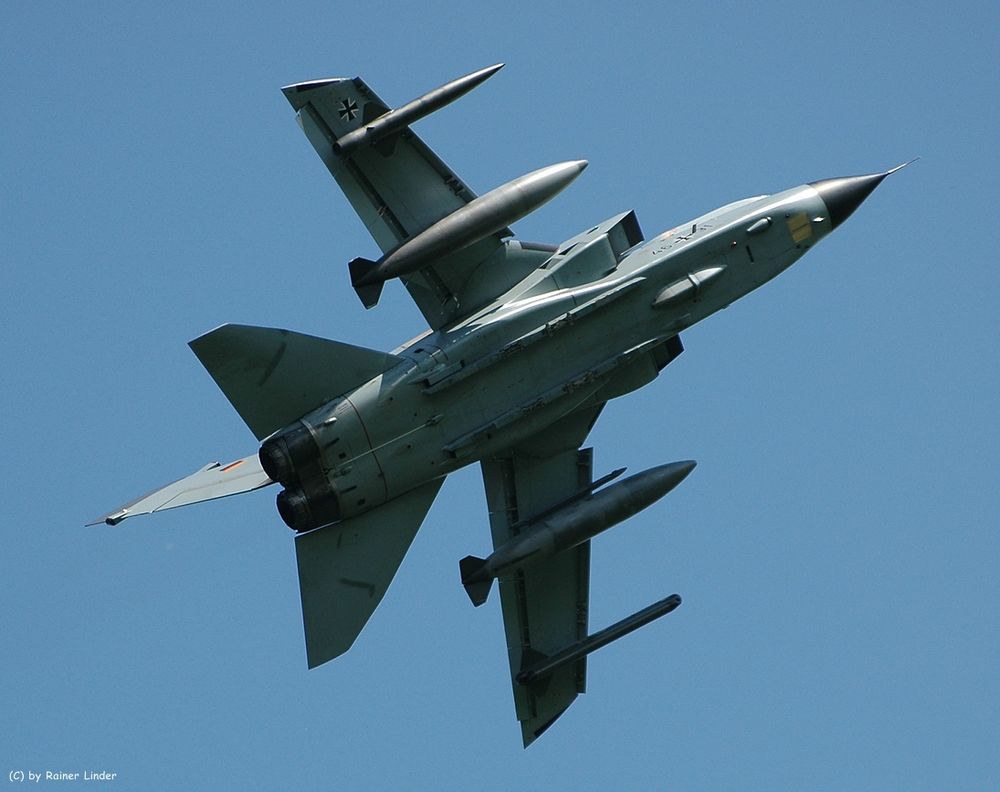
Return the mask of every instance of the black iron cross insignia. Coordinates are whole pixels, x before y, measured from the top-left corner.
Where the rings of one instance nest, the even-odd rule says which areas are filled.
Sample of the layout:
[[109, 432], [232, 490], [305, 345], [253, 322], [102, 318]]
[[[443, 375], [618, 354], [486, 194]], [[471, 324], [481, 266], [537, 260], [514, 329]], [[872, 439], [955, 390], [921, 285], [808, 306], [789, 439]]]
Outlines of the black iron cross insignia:
[[344, 99], [341, 103], [339, 114], [342, 119], [350, 121], [354, 119], [358, 112], [357, 104], [352, 100], [348, 99]]

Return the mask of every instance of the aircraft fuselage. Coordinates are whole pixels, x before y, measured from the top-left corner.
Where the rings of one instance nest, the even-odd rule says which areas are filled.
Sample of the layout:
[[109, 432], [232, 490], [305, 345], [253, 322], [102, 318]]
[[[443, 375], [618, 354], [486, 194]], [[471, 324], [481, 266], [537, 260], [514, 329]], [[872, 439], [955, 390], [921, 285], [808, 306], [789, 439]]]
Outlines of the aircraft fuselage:
[[560, 246], [554, 253], [518, 250], [519, 255], [538, 255], [540, 266], [503, 296], [459, 323], [419, 337], [395, 353], [407, 361], [317, 409], [276, 435], [292, 437], [290, 474], [263, 463], [266, 471], [287, 488], [278, 498], [282, 518], [300, 531], [358, 514], [461, 467], [515, 446], [528, 446], [540, 430], [572, 414], [585, 415], [607, 401], [649, 383], [680, 349], [673, 337], [781, 273], [831, 230], [830, 213], [816, 188], [806, 185], [773, 195], [750, 198], [727, 205], [618, 253], [609, 242], [624, 214]]

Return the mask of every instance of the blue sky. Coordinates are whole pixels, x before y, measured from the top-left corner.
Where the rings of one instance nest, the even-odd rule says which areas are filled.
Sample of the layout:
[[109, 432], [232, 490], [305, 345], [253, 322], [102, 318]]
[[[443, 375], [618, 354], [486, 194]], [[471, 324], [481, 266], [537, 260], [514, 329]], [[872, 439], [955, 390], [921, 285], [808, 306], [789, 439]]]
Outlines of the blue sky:
[[[1000, 787], [998, 420], [996, 213], [998, 101], [997, 4], [637, 4], [590, 8], [544, 0], [484, 7], [474, 4], [5, 3], [0, 13], [2, 340], [6, 372], [0, 392], [4, 483], [0, 632], [0, 771], [117, 771], [114, 789], [332, 789], [985, 790]], [[390, 592], [353, 650], [331, 664], [306, 672], [291, 534], [275, 514], [271, 490], [104, 527], [83, 528], [84, 521], [207, 462], [250, 454], [256, 443], [185, 344], [223, 321], [284, 327], [386, 350], [424, 329], [401, 287], [390, 286], [377, 310], [365, 313], [347, 282], [346, 261], [378, 252], [295, 124], [279, 86], [304, 79], [361, 74], [391, 105], [498, 60], [508, 66], [474, 93], [417, 125], [417, 132], [479, 193], [549, 162], [587, 157], [591, 166], [563, 195], [514, 227], [521, 239], [557, 242], [615, 213], [634, 207], [648, 237], [734, 199], [828, 177], [879, 171], [920, 154], [920, 162], [888, 179], [844, 226], [779, 279], [684, 334], [687, 352], [652, 385], [609, 406], [591, 436], [598, 473], [695, 457], [699, 469], [666, 500], [594, 541], [591, 620], [595, 630], [675, 590], [685, 598], [678, 612], [591, 657], [588, 691], [548, 734], [524, 752], [513, 712], [498, 605], [473, 610], [458, 581], [457, 559], [490, 546], [479, 468], [463, 469], [447, 481]]]

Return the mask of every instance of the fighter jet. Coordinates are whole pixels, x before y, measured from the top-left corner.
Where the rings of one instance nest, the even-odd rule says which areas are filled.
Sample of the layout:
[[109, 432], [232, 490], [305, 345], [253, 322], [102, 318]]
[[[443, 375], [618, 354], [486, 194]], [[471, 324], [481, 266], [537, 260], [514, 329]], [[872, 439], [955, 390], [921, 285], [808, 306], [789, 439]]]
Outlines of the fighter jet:
[[225, 465], [215, 463], [97, 519], [105, 523], [278, 484], [277, 512], [294, 532], [308, 667], [323, 664], [349, 650], [383, 597], [448, 473], [479, 462], [485, 486], [493, 551], [461, 559], [457, 574], [475, 606], [486, 601], [497, 578], [516, 710], [526, 747], [563, 713], [585, 687], [588, 654], [677, 607], [681, 599], [673, 594], [605, 629], [589, 632], [590, 539], [661, 498], [692, 472], [694, 461], [668, 463], [619, 481], [620, 469], [594, 480], [594, 456], [584, 442], [606, 403], [652, 382], [683, 350], [680, 333], [777, 276], [845, 221], [892, 171], [810, 182], [777, 193], [741, 199], [645, 240], [634, 211], [617, 214], [556, 245], [520, 242], [508, 226], [549, 200], [579, 176], [588, 163], [579, 159], [545, 166], [478, 197], [413, 131], [411, 125], [479, 85], [502, 67], [498, 64], [455, 80], [392, 110], [360, 78], [313, 80], [282, 88], [301, 128], [373, 238], [381, 255], [354, 258], [347, 267], [351, 283], [366, 309], [376, 305], [386, 281], [401, 280], [429, 326], [424, 334], [388, 353], [280, 329], [226, 324], [192, 341], [191, 348], [260, 443], [258, 452]]

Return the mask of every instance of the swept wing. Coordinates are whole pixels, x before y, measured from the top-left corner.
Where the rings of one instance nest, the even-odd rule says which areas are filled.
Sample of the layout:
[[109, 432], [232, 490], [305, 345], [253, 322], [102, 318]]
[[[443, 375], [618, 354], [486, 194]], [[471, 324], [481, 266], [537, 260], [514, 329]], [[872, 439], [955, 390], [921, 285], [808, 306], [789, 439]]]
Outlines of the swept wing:
[[[383, 253], [390, 251], [478, 197], [407, 125], [371, 144], [356, 144], [343, 151], [338, 143], [391, 113], [387, 105], [360, 79], [335, 78], [288, 85], [282, 91], [296, 112], [300, 126]], [[506, 291], [544, 260], [552, 251], [531, 250], [502, 242], [513, 233], [505, 228], [402, 278], [408, 291], [432, 329], [457, 319]]]
[[218, 462], [211, 463], [192, 474], [155, 490], [87, 523], [93, 525], [104, 523], [115, 525], [128, 517], [159, 511], [255, 490], [273, 483], [261, 467], [257, 453], [225, 465]]
[[[586, 657], [564, 666], [542, 680], [526, 684], [517, 681], [517, 675], [538, 657], [552, 655], [588, 636], [590, 541], [500, 579], [499, 587], [516, 714], [521, 724], [524, 746], [530, 744], [567, 709], [579, 693], [586, 691]], [[592, 450], [572, 447], [541, 458], [521, 452], [481, 462], [494, 548], [499, 548], [517, 535], [518, 525], [587, 487], [592, 482]], [[582, 414], [574, 427], [564, 424], [561, 438], [580, 442], [595, 414]]]

